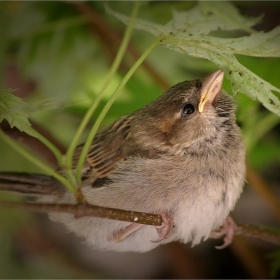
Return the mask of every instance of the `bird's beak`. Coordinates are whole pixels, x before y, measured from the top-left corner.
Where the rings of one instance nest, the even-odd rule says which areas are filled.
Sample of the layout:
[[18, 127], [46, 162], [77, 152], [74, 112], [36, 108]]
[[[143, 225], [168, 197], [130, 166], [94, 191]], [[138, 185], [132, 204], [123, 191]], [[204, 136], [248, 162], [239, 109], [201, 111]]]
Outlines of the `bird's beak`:
[[223, 70], [217, 70], [206, 77], [203, 81], [201, 91], [201, 95], [200, 102], [198, 106], [199, 111], [200, 113], [204, 111], [204, 107], [207, 102], [208, 102], [212, 103], [215, 98], [220, 91], [221, 89], [224, 76], [224, 74]]

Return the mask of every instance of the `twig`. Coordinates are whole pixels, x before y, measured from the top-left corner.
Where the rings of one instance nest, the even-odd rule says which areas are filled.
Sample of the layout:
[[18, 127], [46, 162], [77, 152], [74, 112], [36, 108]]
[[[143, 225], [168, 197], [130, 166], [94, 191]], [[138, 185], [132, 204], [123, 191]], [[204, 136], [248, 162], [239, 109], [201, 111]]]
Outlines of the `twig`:
[[[27, 203], [0, 201], [0, 206], [31, 211], [47, 213], [50, 212], [59, 212], [73, 214], [77, 218], [88, 216], [131, 222], [136, 222], [142, 224], [148, 225], [159, 226], [162, 224], [162, 218], [160, 215], [119, 209], [91, 205], [86, 203], [80, 204], [56, 204], [50, 203], [46, 204], [42, 203]], [[235, 235], [240, 235], [249, 237], [257, 239], [271, 243], [280, 246], [280, 235], [256, 226], [250, 225], [238, 224], [235, 231]]]
[[140, 212], [104, 207], [91, 205], [86, 203], [82, 204], [55, 204], [47, 203], [49, 204], [39, 203], [26, 203], [1, 201], [0, 206], [12, 208], [17, 209], [22, 209], [30, 211], [47, 213], [50, 212], [59, 212], [73, 214], [77, 218], [88, 216], [92, 216], [102, 218], [118, 220], [130, 222], [135, 222], [148, 225], [159, 226], [162, 224], [162, 219], [160, 215], [144, 213]]
[[264, 241], [280, 246], [280, 234], [275, 233], [262, 228], [258, 226], [241, 224], [238, 224], [236, 229], [235, 230], [235, 235], [240, 235], [249, 237], [254, 238], [259, 240]]

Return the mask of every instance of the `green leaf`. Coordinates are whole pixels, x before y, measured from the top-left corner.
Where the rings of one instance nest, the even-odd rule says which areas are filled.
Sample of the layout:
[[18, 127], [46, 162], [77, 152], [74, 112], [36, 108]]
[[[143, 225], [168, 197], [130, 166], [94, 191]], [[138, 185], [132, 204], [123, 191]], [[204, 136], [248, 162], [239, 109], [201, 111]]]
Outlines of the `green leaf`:
[[20, 98], [12, 94], [16, 90], [12, 89], [5, 89], [0, 91], [0, 123], [5, 119], [7, 120], [11, 127], [17, 127], [19, 130], [27, 132], [30, 134], [31, 131], [27, 128], [32, 126], [31, 125], [28, 119], [32, 113], [37, 111], [49, 109], [52, 110], [60, 110], [63, 108], [52, 99], [46, 98], [41, 100], [33, 103], [34, 104], [29, 104], [24, 101]]
[[5, 89], [0, 91], [0, 122], [2, 122], [4, 118], [5, 119], [7, 120], [11, 127], [17, 127], [20, 131], [26, 131], [30, 132], [28, 128], [32, 127], [28, 119], [29, 116], [27, 112], [30, 107], [29, 105], [20, 98], [13, 95], [12, 92], [15, 90], [11, 89]]
[[[226, 30], [234, 30], [238, 29], [252, 32], [251, 27], [259, 22], [260, 18], [248, 19], [240, 15], [233, 17], [232, 16], [238, 13], [235, 7], [229, 3], [223, 2], [224, 3], [213, 2], [209, 3], [205, 2], [200, 2], [197, 6], [187, 11], [172, 11], [173, 17], [168, 23], [164, 25], [158, 24], [141, 19], [138, 19], [135, 25], [135, 28], [149, 32], [156, 36], [162, 36], [179, 35], [187, 37], [192, 36], [199, 36], [207, 34], [213, 31]], [[119, 12], [113, 10], [106, 4], [106, 11], [114, 16], [121, 21], [127, 24], [129, 17]], [[231, 13], [231, 18], [225, 15]]]
[[206, 15], [214, 15], [219, 18], [221, 22], [226, 23], [227, 23], [234, 29], [238, 28], [238, 29], [250, 32], [254, 32], [254, 31], [251, 27], [258, 23], [262, 17], [250, 18], [245, 17], [240, 14], [237, 8], [230, 3], [231, 2], [223, 1], [222, 5], [220, 2], [200, 1], [200, 8], [203, 14]]
[[212, 38], [208, 38], [210, 44], [216, 44], [225, 47], [223, 51], [225, 53], [232, 54], [232, 53], [255, 57], [280, 57], [280, 49], [279, 45], [280, 31], [280, 26], [277, 26], [269, 32], [265, 32], [261, 31], [262, 32], [253, 33], [247, 36], [243, 36], [239, 38], [218, 38], [214, 37]]
[[[229, 2], [211, 2], [203, 1], [193, 8], [187, 11], [173, 11], [173, 18], [167, 24], [163, 25], [140, 19], [137, 20], [135, 27], [148, 32], [159, 38], [162, 45], [176, 51], [188, 54], [188, 55], [209, 60], [225, 71], [225, 74], [231, 84], [233, 93], [241, 92], [253, 99], [257, 99], [269, 110], [280, 116], [280, 103], [279, 99], [274, 92], [280, 93], [280, 89], [272, 85], [252, 72], [244, 66], [236, 59], [235, 54], [239, 54], [260, 57], [280, 57], [280, 26], [266, 33], [254, 31], [251, 27], [259, 22], [260, 18], [248, 18], [239, 14], [238, 10]], [[107, 11], [123, 22], [127, 24], [128, 17], [107, 7]], [[220, 38], [226, 34], [227, 38]], [[243, 35], [245, 31], [247, 35]]]

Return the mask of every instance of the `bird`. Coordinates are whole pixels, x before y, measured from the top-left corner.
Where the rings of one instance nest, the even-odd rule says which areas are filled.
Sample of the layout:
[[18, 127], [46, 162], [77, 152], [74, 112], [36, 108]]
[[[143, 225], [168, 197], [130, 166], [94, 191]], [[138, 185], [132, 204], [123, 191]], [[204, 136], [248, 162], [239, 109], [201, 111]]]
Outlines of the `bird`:
[[[180, 82], [170, 88], [155, 100], [135, 112], [121, 117], [95, 136], [93, 140], [82, 169], [82, 183], [81, 190], [88, 203], [93, 205], [162, 215], [163, 224], [159, 227], [102, 218], [85, 216], [78, 218], [68, 213], [49, 213], [50, 219], [65, 225], [67, 229], [84, 238], [85, 242], [96, 249], [101, 250], [144, 252], [149, 251], [160, 245], [175, 241], [196, 245], [209, 238], [218, 238], [225, 236], [222, 248], [229, 245], [233, 237], [234, 223], [229, 216], [242, 192], [245, 179], [245, 149], [241, 131], [236, 122], [236, 107], [232, 97], [221, 90], [225, 72], [219, 69], [200, 79]], [[36, 197], [38, 202], [62, 204], [67, 203], [75, 204], [75, 196], [52, 176], [38, 174], [0, 172], [0, 190], [15, 192]], [[73, 165], [74, 170], [79, 158], [83, 144], [76, 147]], [[62, 168], [59, 172], [63, 174]]]

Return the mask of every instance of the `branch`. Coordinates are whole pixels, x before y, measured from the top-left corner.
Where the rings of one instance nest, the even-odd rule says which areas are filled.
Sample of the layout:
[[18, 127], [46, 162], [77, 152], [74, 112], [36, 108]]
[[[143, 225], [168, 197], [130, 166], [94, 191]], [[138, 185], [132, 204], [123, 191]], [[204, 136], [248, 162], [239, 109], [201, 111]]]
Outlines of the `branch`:
[[259, 226], [249, 225], [241, 224], [237, 224], [237, 228], [235, 230], [235, 235], [240, 235], [248, 237], [257, 239], [263, 241], [264, 241], [280, 246], [280, 234], [275, 233], [271, 231], [265, 229]]
[[17, 209], [21, 209], [36, 212], [41, 212], [45, 213], [52, 212], [59, 212], [73, 214], [76, 218], [80, 218], [86, 216], [90, 216], [109, 219], [125, 221], [130, 222], [136, 222], [142, 224], [148, 225], [159, 226], [162, 224], [162, 218], [160, 215], [143, 213], [142, 212], [130, 211], [120, 209], [104, 207], [91, 205], [87, 203], [77, 204], [56, 204], [46, 203], [48, 204], [40, 203], [25, 203], [0, 201], [0, 206], [5, 207]]
[[[160, 226], [163, 221], [161, 215], [133, 211], [129, 211], [120, 209], [97, 206], [91, 205], [86, 203], [73, 205], [74, 204], [53, 204], [31, 203], [27, 203], [0, 201], [0, 206], [5, 207], [17, 209], [21, 209], [30, 211], [47, 213], [50, 212], [60, 212], [64, 213], [73, 214], [77, 218], [88, 216], [117, 220], [129, 222], [136, 222], [140, 224], [156, 226]], [[240, 235], [253, 238], [271, 243], [280, 246], [280, 235], [256, 226], [251, 225], [237, 224], [237, 227], [235, 231], [235, 235]]]

